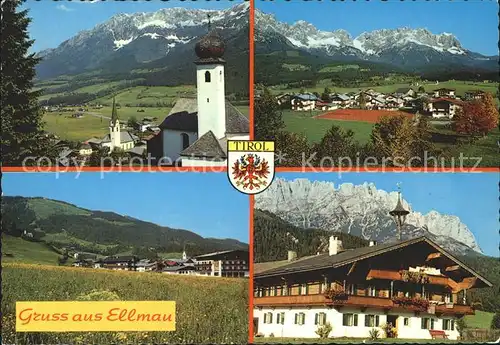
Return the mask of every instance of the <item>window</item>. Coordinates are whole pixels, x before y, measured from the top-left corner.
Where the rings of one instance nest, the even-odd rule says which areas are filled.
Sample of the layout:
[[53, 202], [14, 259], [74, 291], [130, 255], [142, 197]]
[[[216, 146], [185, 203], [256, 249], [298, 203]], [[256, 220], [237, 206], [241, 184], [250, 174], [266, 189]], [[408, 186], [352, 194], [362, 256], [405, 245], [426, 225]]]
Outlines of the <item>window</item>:
[[188, 146], [189, 148], [189, 138], [188, 134], [184, 133], [181, 133], [182, 144], [183, 150], [187, 148]]
[[269, 324], [273, 323], [272, 322], [273, 314], [270, 312], [268, 312], [264, 314], [264, 323]]
[[356, 286], [355, 284], [352, 284], [348, 285], [348, 294], [353, 295], [357, 294], [356, 293]]
[[207, 98], [207, 103], [209, 103], [209, 98]]
[[443, 330], [454, 330], [454, 320], [447, 319], [443, 319]]
[[434, 328], [435, 320], [430, 318], [422, 318], [421, 321], [421, 328], [424, 329], [429, 329], [433, 330]]
[[295, 315], [295, 319], [294, 323], [298, 325], [304, 325], [305, 323], [305, 314], [301, 312], [302, 313], [296, 313]]
[[322, 312], [315, 314], [315, 325], [319, 325], [321, 326], [326, 324], [326, 313]]
[[369, 286], [367, 290], [367, 295], [372, 297], [376, 297], [376, 288], [372, 286]]
[[211, 80], [211, 76], [209, 71], [206, 71], [205, 74], [205, 82], [210, 82]]
[[379, 315], [365, 315], [365, 327], [379, 327], [380, 321]]
[[452, 297], [451, 293], [447, 293], [444, 298], [444, 302], [447, 303], [451, 303], [452, 299]]
[[277, 314], [276, 323], [278, 324], [282, 324], [282, 325], [284, 324], [285, 314], [284, 312], [281, 312]]
[[222, 83], [223, 79], [223, 74], [221, 70], [220, 72], [220, 80]]
[[404, 326], [409, 326], [409, 318], [404, 318], [403, 322]]
[[357, 326], [358, 324], [358, 315], [356, 314], [343, 314], [343, 326]]
[[299, 290], [298, 294], [301, 295], [307, 295], [308, 293], [308, 286], [307, 284], [303, 284], [299, 286]]

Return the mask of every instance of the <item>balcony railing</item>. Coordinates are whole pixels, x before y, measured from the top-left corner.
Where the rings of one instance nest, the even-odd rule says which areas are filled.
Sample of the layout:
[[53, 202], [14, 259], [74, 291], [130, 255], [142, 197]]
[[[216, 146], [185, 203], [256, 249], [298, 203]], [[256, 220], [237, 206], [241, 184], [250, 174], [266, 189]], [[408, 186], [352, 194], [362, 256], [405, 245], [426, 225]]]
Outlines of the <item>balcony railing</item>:
[[[414, 311], [422, 311], [417, 307], [408, 306], [402, 307], [394, 303], [392, 299], [388, 298], [363, 296], [349, 295], [345, 300], [331, 300], [327, 298], [322, 294], [314, 295], [273, 296], [259, 297], [254, 297], [254, 307], [280, 307], [303, 306], [351, 306], [363, 308], [394, 309], [404, 309]], [[471, 306], [452, 304], [446, 305], [434, 305], [429, 312], [448, 314], [475, 314]]]

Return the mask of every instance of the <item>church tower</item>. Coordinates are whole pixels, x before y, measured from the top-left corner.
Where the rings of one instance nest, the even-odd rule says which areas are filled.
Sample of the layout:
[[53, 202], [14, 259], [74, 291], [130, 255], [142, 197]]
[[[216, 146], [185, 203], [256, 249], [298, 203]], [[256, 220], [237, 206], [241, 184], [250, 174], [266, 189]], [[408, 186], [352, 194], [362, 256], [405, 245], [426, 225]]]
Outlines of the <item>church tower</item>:
[[209, 15], [208, 22], [208, 27], [209, 33], [198, 42], [195, 47], [195, 51], [198, 59], [195, 63], [197, 66], [197, 96], [198, 118], [198, 138], [202, 136], [209, 131], [212, 131], [217, 139], [219, 139], [225, 136], [226, 128], [225, 99], [225, 77], [224, 72], [225, 60], [222, 58], [225, 50], [225, 43], [215, 30], [211, 30], [210, 19]]
[[110, 127], [110, 142], [111, 140], [110, 152], [114, 150], [115, 147], [120, 148], [121, 140], [121, 134], [117, 111], [116, 106], [115, 99], [113, 98], [112, 114], [109, 129]]
[[185, 248], [184, 249], [182, 255], [182, 260], [187, 260], [187, 254]]

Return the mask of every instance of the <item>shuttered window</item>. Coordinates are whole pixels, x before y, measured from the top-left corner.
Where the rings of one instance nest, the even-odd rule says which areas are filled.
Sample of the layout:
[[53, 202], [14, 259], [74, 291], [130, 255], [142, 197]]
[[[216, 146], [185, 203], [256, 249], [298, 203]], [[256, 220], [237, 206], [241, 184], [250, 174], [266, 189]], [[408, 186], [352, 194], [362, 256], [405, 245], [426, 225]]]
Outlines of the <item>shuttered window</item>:
[[326, 324], [326, 313], [320, 312], [315, 314], [315, 325], [319, 325], [321, 326]]
[[343, 314], [343, 326], [357, 326], [358, 324], [358, 315], [356, 314]]
[[305, 323], [305, 314], [303, 313], [296, 313], [295, 316], [295, 321], [294, 323], [298, 325], [304, 325]]
[[365, 327], [379, 327], [380, 319], [379, 315], [365, 315]]
[[285, 314], [286, 313], [282, 312], [277, 314], [276, 323], [278, 324], [282, 324], [282, 325], [284, 324]]

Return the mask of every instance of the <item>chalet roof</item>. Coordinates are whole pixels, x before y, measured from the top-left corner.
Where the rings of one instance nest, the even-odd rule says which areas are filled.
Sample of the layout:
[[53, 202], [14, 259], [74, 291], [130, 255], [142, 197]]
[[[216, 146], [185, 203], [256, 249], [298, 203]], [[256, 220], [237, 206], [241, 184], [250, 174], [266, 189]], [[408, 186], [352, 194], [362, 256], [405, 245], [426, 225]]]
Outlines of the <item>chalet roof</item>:
[[317, 99], [319, 98], [312, 94], [298, 94], [293, 96], [294, 98], [298, 98], [302, 100], [319, 100]]
[[386, 243], [378, 245], [358, 248], [341, 252], [335, 255], [322, 254], [301, 260], [295, 261], [288, 264], [258, 273], [253, 274], [255, 279], [273, 276], [279, 276], [322, 269], [339, 267], [361, 260], [376, 256], [411, 245], [418, 243], [425, 242], [432, 246], [442, 254], [458, 264], [470, 273], [482, 281], [487, 285], [492, 286], [493, 284], [446, 251], [426, 236], [416, 238], [396, 243]]
[[133, 256], [120, 256], [116, 257], [107, 257], [99, 261], [106, 264], [120, 263], [125, 262], [137, 262], [137, 257]]
[[[198, 114], [197, 102], [197, 98], [179, 98], [165, 119], [159, 126], [162, 129], [183, 130], [185, 131], [198, 132], [198, 122], [197, 118]], [[249, 133], [249, 121], [239, 110], [226, 100], [225, 105], [226, 127], [226, 133], [233, 134]]]
[[167, 266], [162, 269], [163, 272], [173, 272], [187, 270], [195, 270], [195, 267], [191, 266]]
[[227, 251], [222, 251], [216, 252], [200, 255], [196, 257], [196, 260], [208, 260], [211, 258], [217, 257], [223, 255], [240, 252], [248, 254], [248, 251], [244, 250], [225, 250]]
[[337, 94], [332, 97], [334, 99], [338, 99], [342, 101], [346, 101], [350, 99], [350, 97], [346, 95], [342, 94]]
[[438, 88], [440, 89], [435, 89], [434, 92], [437, 91], [455, 91], [455, 89], [445, 88]]
[[432, 99], [428, 102], [430, 103], [434, 103], [443, 102], [452, 103], [457, 105], [461, 105], [464, 103], [460, 101], [460, 100], [448, 98], [438, 98], [436, 99]]
[[217, 139], [212, 131], [208, 131], [198, 139], [191, 145], [181, 152], [181, 156], [193, 157], [200, 158], [216, 158], [225, 159], [227, 155], [226, 154], [226, 150], [222, 147], [221, 142]]

